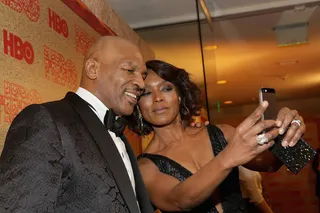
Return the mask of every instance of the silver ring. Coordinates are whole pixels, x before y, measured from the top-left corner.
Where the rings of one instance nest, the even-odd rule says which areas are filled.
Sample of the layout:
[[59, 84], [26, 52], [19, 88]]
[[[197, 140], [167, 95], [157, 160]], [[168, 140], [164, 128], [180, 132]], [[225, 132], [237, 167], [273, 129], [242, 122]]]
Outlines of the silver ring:
[[256, 140], [259, 145], [264, 145], [262, 144], [268, 143], [269, 139], [264, 135], [266, 134], [259, 134], [261, 135], [257, 135]]
[[291, 123], [291, 124], [296, 123], [300, 128], [301, 124], [301, 121], [297, 119], [293, 119]]

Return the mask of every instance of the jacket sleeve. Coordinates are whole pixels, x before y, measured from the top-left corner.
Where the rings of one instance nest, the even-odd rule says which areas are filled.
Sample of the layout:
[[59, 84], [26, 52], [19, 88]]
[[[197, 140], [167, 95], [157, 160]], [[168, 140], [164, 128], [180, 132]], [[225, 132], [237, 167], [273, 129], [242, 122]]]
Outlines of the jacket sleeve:
[[23, 110], [14, 120], [9, 129], [5, 142], [3, 151], [0, 158], [0, 212], [54, 212], [63, 168], [61, 161], [63, 157], [60, 135], [52, 118], [48, 110], [43, 105], [31, 105]]

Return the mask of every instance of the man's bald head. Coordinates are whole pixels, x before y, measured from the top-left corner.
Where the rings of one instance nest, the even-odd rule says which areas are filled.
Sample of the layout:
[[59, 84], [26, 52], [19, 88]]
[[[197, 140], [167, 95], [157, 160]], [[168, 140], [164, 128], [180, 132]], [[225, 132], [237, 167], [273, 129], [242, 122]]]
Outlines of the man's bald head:
[[110, 57], [114, 56], [115, 54], [119, 54], [119, 53], [128, 51], [128, 49], [132, 49], [136, 52], [137, 52], [142, 55], [139, 49], [136, 45], [129, 41], [120, 37], [116, 36], [104, 36], [99, 38], [88, 48], [88, 49], [85, 55], [83, 63], [82, 78], [80, 84], [80, 86], [85, 87], [86, 81], [90, 79], [88, 79], [86, 64], [89, 60], [93, 60], [99, 63], [104, 61]]
[[101, 55], [110, 51], [115, 48], [118, 48], [125, 45], [133, 46], [137, 48], [138, 48], [136, 45], [127, 40], [117, 36], [103, 36], [96, 40], [88, 49], [85, 55], [84, 62], [85, 63], [88, 59], [92, 58], [98, 61], [101, 59]]
[[139, 97], [144, 86], [143, 80], [146, 76], [146, 67], [141, 53], [138, 47], [134, 44], [122, 38], [113, 36], [104, 36], [95, 41], [87, 51], [84, 59], [84, 63], [81, 82], [80, 86], [92, 93], [102, 101], [108, 108], [112, 108], [119, 115], [127, 115], [131, 114], [137, 101], [137, 97]]

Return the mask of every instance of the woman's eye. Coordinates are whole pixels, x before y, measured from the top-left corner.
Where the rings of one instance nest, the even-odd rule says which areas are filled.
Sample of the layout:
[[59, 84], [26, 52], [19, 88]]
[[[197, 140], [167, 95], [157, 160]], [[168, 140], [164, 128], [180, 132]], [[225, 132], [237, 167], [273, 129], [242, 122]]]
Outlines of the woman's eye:
[[131, 69], [127, 69], [127, 70], [129, 73], [133, 73], [135, 71]]
[[167, 86], [162, 89], [162, 90], [166, 92], [168, 92], [172, 90], [173, 88], [171, 86]]
[[148, 91], [146, 91], [142, 93], [141, 96], [146, 96], [152, 93]]

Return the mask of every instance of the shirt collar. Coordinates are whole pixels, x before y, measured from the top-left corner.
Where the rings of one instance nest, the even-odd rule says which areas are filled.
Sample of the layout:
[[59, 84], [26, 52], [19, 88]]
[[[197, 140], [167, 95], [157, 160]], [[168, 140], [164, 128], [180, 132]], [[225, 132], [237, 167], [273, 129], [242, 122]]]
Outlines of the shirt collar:
[[76, 92], [76, 94], [91, 105], [91, 109], [93, 106], [93, 110], [101, 121], [103, 123], [104, 123], [104, 119], [106, 112], [108, 109], [97, 97], [87, 90], [81, 87], [79, 87]]

